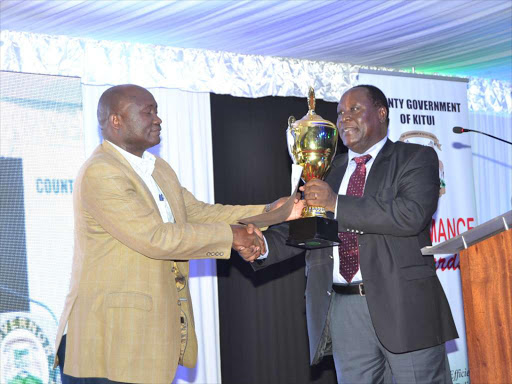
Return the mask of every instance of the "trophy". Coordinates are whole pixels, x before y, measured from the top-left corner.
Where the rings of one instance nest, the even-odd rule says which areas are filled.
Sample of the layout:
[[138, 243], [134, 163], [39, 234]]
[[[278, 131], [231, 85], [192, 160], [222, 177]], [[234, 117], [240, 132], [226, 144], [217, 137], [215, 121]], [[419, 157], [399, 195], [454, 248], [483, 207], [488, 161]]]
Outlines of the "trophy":
[[[288, 120], [287, 139], [289, 152], [294, 163], [303, 167], [302, 178], [305, 183], [314, 178], [322, 179], [328, 170], [335, 153], [338, 139], [338, 132], [336, 126], [315, 113], [315, 98], [314, 89], [310, 86], [308, 96], [308, 103], [309, 111], [303, 118], [297, 121], [292, 115]], [[287, 244], [307, 249], [321, 248], [339, 244], [337, 220], [327, 218], [325, 207], [307, 206], [302, 211], [302, 218], [289, 222], [289, 236]]]

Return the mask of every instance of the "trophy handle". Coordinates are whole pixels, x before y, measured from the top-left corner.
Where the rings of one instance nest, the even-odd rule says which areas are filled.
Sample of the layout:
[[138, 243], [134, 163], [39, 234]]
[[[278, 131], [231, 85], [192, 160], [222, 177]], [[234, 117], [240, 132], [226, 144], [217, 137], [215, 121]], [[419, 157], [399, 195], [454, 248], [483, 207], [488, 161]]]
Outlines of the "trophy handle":
[[295, 131], [293, 127], [293, 123], [294, 124], [296, 120], [294, 116], [290, 116], [288, 120], [288, 128], [286, 131], [287, 145], [289, 154], [292, 160], [293, 164], [297, 164], [297, 162], [294, 155], [295, 149]]

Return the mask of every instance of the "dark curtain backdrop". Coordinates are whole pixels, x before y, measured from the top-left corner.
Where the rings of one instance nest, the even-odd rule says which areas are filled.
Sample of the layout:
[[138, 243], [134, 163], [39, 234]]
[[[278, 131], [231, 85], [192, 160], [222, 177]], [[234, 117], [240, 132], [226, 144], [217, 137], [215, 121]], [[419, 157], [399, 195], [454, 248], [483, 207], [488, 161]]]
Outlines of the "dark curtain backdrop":
[[[332, 358], [327, 358], [318, 366], [310, 367], [306, 325], [304, 292], [305, 288], [304, 257], [299, 256], [256, 273], [233, 251], [230, 260], [217, 260], [219, 300], [222, 383], [227, 384], [337, 383]], [[285, 132], [289, 115], [293, 115], [298, 119], [302, 118], [308, 111], [306, 98], [269, 97], [254, 99], [211, 94], [211, 106], [215, 195], [215, 202], [225, 204], [262, 204], [290, 194], [291, 159], [288, 154]], [[336, 122], [336, 104], [317, 100], [316, 112], [325, 119]], [[338, 151], [346, 151], [345, 147], [339, 147]]]

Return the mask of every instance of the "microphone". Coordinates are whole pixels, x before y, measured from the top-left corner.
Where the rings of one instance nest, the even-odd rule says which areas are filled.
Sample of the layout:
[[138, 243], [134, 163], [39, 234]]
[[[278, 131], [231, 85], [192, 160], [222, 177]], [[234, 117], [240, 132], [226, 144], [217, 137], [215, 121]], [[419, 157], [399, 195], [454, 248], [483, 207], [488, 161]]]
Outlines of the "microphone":
[[463, 128], [462, 127], [456, 126], [457, 127], [453, 127], [452, 131], [457, 134], [461, 134], [465, 132], [473, 132], [482, 134], [495, 139], [512, 145], [512, 142], [505, 140], [489, 134], [475, 130]]
[[461, 127], [455, 126], [457, 127], [453, 127], [453, 131], [454, 133], [459, 134], [466, 132], [472, 131], [473, 130], [465, 129]]

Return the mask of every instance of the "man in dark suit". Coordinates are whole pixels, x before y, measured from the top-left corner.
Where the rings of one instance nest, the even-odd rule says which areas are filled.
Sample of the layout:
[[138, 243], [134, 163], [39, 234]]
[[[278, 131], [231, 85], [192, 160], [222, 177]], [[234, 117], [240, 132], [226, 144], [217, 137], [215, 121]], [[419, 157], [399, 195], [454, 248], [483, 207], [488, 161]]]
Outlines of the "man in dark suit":
[[[437, 276], [433, 256], [423, 256], [420, 248], [431, 244], [429, 229], [431, 219], [437, 208], [439, 188], [438, 159], [434, 150], [430, 147], [387, 140], [389, 110], [386, 96], [375, 86], [362, 85], [350, 89], [343, 95], [339, 104], [337, 125], [341, 139], [350, 151], [336, 157], [325, 181], [314, 179], [301, 188], [308, 205], [325, 207], [337, 219], [341, 242], [339, 247], [306, 251], [306, 304], [311, 363], [315, 365], [324, 355], [333, 354], [339, 383], [376, 383], [391, 382], [391, 373], [395, 383], [452, 383], [444, 342], [458, 337], [447, 300]], [[259, 259], [251, 265], [257, 270], [302, 253], [301, 249], [285, 245], [289, 226], [282, 224], [263, 232], [269, 248], [266, 259]]]

